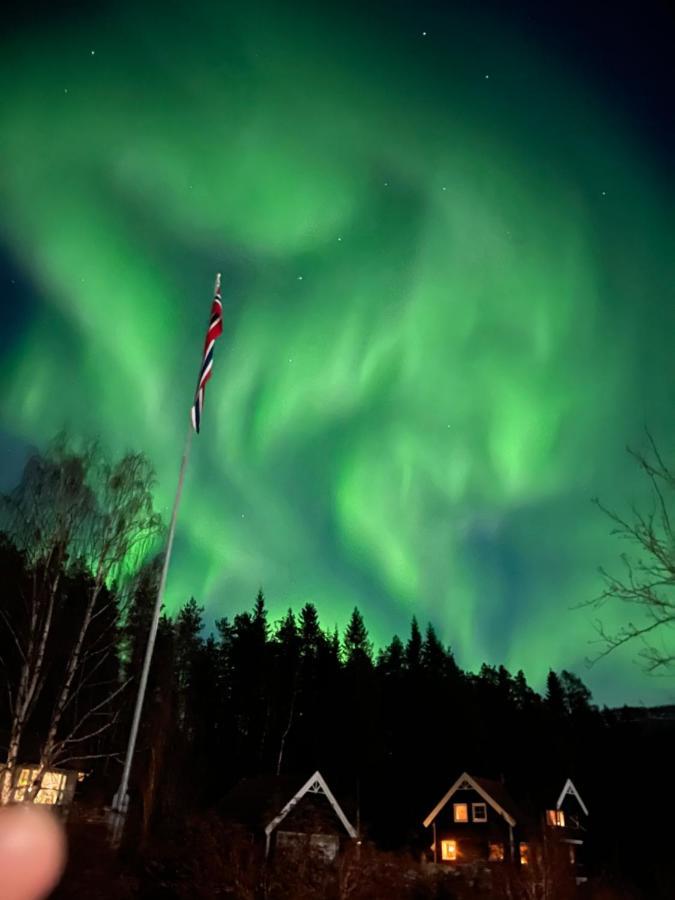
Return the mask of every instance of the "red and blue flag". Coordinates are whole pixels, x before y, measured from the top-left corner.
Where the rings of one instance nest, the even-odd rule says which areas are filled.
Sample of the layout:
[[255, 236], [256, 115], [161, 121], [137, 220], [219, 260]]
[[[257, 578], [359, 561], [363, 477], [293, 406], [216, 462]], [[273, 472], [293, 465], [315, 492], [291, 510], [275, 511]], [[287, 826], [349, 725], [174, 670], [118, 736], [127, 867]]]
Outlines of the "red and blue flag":
[[221, 275], [217, 274], [209, 324], [205, 340], [203, 355], [195, 397], [191, 412], [192, 422], [195, 431], [199, 434], [203, 410], [205, 387], [212, 374], [214, 347], [216, 340], [223, 332], [222, 315], [221, 282]]

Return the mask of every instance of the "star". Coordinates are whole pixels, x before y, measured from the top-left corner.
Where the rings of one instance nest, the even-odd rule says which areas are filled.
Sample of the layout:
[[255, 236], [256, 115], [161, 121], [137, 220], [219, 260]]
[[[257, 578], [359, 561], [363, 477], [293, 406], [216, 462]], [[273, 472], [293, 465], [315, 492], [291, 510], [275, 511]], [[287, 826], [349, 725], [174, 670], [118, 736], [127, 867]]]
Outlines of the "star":
[[427, 36], [427, 32], [425, 31], [423, 31], [422, 34], [423, 37], [426, 37]]
[[338, 242], [341, 242], [342, 241], [342, 237], [340, 236], [337, 237]]
[[68, 92], [68, 88], [65, 88], [64, 90], [64, 94], [65, 93], [67, 94]]
[[447, 189], [446, 185], [445, 187], [444, 185], [442, 188], [442, 191], [446, 191]]
[[606, 191], [603, 190], [602, 192], [602, 196], [606, 196]]
[[95, 50], [92, 49], [91, 52], [91, 56], [94, 56], [95, 54]]
[[489, 74], [485, 74], [485, 79], [489, 79], [490, 75], [489, 77]]
[[297, 278], [298, 281], [303, 280], [303, 276], [301, 275], [300, 274]]

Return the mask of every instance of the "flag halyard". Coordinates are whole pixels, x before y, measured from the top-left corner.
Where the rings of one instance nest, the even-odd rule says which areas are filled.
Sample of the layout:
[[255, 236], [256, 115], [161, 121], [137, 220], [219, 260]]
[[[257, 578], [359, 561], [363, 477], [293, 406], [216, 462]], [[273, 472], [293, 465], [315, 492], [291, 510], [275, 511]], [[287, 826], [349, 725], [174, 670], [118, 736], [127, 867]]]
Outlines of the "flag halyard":
[[223, 330], [222, 317], [221, 277], [218, 273], [216, 280], [209, 324], [204, 344], [204, 349], [195, 396], [191, 411], [192, 424], [196, 434], [200, 432], [204, 401], [205, 387], [212, 374], [214, 348], [215, 342]]

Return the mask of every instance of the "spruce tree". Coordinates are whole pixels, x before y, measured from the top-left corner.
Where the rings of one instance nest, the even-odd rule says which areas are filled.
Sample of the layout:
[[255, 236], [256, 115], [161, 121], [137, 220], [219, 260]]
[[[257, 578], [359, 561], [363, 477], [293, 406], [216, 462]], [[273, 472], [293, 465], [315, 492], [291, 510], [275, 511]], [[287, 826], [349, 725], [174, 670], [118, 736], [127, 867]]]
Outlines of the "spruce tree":
[[416, 617], [414, 615], [411, 621], [411, 627], [410, 636], [407, 642], [405, 650], [405, 660], [407, 669], [412, 673], [418, 672], [421, 666], [422, 654], [422, 637]]
[[344, 635], [343, 644], [346, 665], [350, 667], [356, 665], [370, 664], [372, 660], [372, 643], [369, 639], [367, 630], [362, 616], [359, 610], [355, 607]]

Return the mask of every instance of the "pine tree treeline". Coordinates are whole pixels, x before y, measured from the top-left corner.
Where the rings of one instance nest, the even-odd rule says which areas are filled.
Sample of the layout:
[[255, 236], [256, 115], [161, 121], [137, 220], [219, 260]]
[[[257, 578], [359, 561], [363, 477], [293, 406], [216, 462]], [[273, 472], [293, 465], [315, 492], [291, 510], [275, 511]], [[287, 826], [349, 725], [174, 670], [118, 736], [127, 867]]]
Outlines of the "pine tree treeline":
[[[525, 796], [584, 768], [589, 761], [582, 748], [606, 727], [606, 717], [592, 705], [589, 691], [575, 674], [550, 672], [543, 697], [532, 689], [521, 670], [513, 675], [503, 667], [483, 666], [477, 674], [462, 671], [430, 623], [422, 633], [415, 617], [404, 641], [398, 635], [376, 653], [361, 614], [356, 608], [342, 634], [322, 628], [317, 609], [311, 602], [271, 623], [262, 590], [250, 611], [216, 621], [214, 633], [204, 636], [203, 610], [192, 597], [172, 620], [163, 617], [141, 743], [137, 782], [146, 796], [154, 783], [153, 797], [147, 799], [147, 809], [165, 821], [177, 808], [213, 806], [239, 778], [260, 773], [307, 773], [320, 769], [359, 813], [374, 838], [387, 847], [412, 841], [430, 800], [441, 795], [462, 769], [508, 779]], [[162, 775], [148, 779], [148, 770]]]

